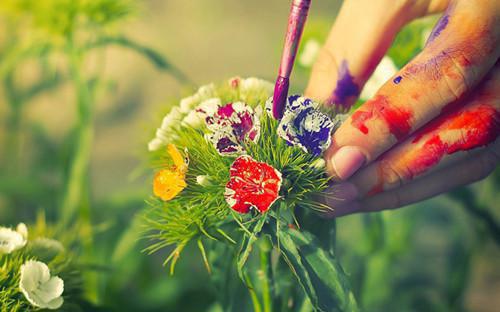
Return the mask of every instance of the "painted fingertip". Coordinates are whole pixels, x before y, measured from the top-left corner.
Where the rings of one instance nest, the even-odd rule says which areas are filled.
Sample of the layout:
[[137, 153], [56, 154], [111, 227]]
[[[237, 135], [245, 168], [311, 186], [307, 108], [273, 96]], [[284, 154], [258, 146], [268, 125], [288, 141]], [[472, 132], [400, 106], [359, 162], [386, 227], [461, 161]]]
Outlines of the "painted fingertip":
[[341, 180], [345, 180], [352, 176], [353, 174], [365, 164], [366, 158], [362, 151], [358, 147], [352, 146], [344, 146], [339, 149], [331, 158], [331, 164], [335, 172], [335, 175], [339, 177]]

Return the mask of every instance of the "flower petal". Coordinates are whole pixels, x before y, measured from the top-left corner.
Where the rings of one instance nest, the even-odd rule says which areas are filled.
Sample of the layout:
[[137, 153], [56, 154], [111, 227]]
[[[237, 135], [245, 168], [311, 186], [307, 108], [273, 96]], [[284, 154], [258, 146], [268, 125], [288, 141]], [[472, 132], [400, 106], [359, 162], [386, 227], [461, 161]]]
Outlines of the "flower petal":
[[34, 306], [41, 308], [47, 308], [54, 309], [60, 307], [62, 304], [61, 296], [64, 290], [64, 281], [58, 277], [51, 277], [48, 266], [44, 263], [39, 261], [29, 260], [22, 265], [20, 269], [20, 277], [19, 288], [27, 300]]
[[37, 291], [38, 296], [45, 302], [48, 302], [55, 299], [60, 296], [61, 296], [64, 290], [64, 283], [62, 279], [56, 276], [54, 276], [49, 279], [46, 283], [40, 284], [40, 285]]
[[45, 308], [55, 310], [60, 308], [64, 302], [64, 298], [63, 297], [59, 297], [47, 303]]
[[155, 174], [153, 185], [153, 191], [155, 196], [160, 197], [163, 201], [168, 201], [172, 199], [180, 193], [187, 185], [185, 181], [185, 176], [178, 172], [167, 169], [162, 169]]
[[0, 254], [4, 253], [7, 254], [11, 253], [25, 246], [26, 244], [26, 240], [22, 234], [9, 228], [0, 227]]
[[252, 206], [262, 213], [268, 210], [273, 203], [278, 199], [282, 181], [281, 173], [271, 166], [265, 163], [256, 161], [248, 155], [244, 155], [237, 158], [232, 165], [230, 171], [230, 179], [226, 185], [225, 195], [225, 199], [232, 209], [240, 213], [248, 213]]
[[[332, 119], [317, 109], [318, 104], [307, 98], [296, 95], [288, 96], [288, 98], [283, 117], [280, 121], [277, 132], [279, 136], [286, 140], [289, 144], [297, 146], [310, 153], [316, 156], [320, 155], [330, 145], [332, 132], [339, 123], [337, 119]], [[267, 111], [272, 105], [272, 98], [265, 103]]]
[[239, 154], [244, 151], [241, 143], [248, 139], [252, 141], [257, 141], [260, 131], [260, 118], [259, 114], [246, 104], [242, 102], [236, 102], [234, 103], [229, 103], [218, 108], [217, 112], [206, 119], [207, 126], [211, 133], [207, 135], [207, 139], [211, 142], [220, 154], [225, 156]]

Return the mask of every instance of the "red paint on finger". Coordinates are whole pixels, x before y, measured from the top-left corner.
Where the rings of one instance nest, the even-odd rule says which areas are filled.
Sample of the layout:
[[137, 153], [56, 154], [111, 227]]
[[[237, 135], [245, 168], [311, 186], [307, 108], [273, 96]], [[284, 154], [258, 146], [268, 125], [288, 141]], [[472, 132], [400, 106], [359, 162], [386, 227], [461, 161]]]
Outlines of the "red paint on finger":
[[416, 144], [423, 141], [420, 147], [409, 152], [405, 155], [391, 155], [391, 159], [399, 158], [399, 162], [405, 166], [408, 170], [406, 178], [410, 179], [425, 172], [437, 164], [444, 156], [453, 154], [460, 151], [466, 151], [487, 145], [495, 140], [500, 135], [500, 112], [490, 105], [484, 104], [478, 104], [471, 108], [444, 115], [423, 131], [418, 134], [412, 142]]
[[407, 136], [411, 130], [411, 126], [410, 122], [413, 116], [412, 112], [407, 109], [395, 106], [390, 104], [386, 96], [378, 95], [364, 105], [369, 109], [364, 111], [358, 110], [352, 116], [351, 121], [351, 125], [359, 130], [364, 134], [368, 134], [369, 128], [366, 123], [371, 120], [381, 120], [385, 122], [391, 134], [395, 136], [398, 140], [401, 140]]
[[406, 181], [416, 178], [434, 167], [446, 156], [462, 151], [466, 151], [485, 146], [495, 141], [500, 134], [500, 110], [489, 104], [474, 103], [474, 105], [441, 116], [423, 130], [418, 133], [412, 141], [412, 146], [406, 146], [387, 153], [381, 156], [377, 166], [376, 179], [371, 189], [367, 192], [366, 196], [372, 196], [381, 192], [394, 185], [386, 185], [395, 179], [396, 174]]
[[365, 123], [366, 123], [366, 121], [372, 118], [372, 113], [364, 111], [357, 111], [352, 114], [351, 122], [352, 126], [356, 128], [362, 132], [364, 134], [368, 134], [368, 128]]

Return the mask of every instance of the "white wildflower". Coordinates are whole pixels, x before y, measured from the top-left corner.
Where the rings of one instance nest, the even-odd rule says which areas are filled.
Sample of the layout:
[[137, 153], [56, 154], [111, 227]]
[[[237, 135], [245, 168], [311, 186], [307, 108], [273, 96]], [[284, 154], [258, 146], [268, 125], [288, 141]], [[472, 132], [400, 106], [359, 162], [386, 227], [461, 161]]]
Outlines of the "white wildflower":
[[202, 185], [200, 186], [206, 187], [211, 185], [210, 178], [208, 175], [200, 175], [196, 177], [196, 180], [197, 184]]
[[204, 101], [187, 115], [183, 120], [183, 124], [188, 125], [195, 128], [200, 126], [203, 122], [206, 117], [214, 115], [217, 111], [217, 110], [221, 105], [221, 98], [211, 98]]
[[319, 158], [317, 159], [311, 163], [311, 166], [312, 168], [320, 170], [325, 168], [326, 164], [325, 160], [323, 158]]
[[321, 44], [315, 39], [309, 39], [305, 44], [301, 54], [300, 55], [298, 60], [300, 65], [307, 68], [311, 67], [314, 63], [318, 55], [321, 48]]
[[64, 300], [62, 296], [64, 289], [64, 281], [60, 278], [56, 276], [51, 276], [49, 268], [45, 263], [33, 260], [29, 260], [22, 265], [20, 271], [20, 281], [19, 286], [21, 291], [29, 302], [36, 307], [44, 309], [57, 309], [61, 307]]
[[211, 84], [205, 85], [200, 87], [197, 92], [196, 95], [197, 96], [202, 100], [212, 97], [216, 96], [216, 91], [215, 86], [212, 82]]
[[360, 98], [363, 100], [367, 100], [373, 97], [380, 88], [384, 83], [397, 73], [397, 68], [391, 58], [385, 56], [378, 65], [372, 75], [368, 80], [365, 85], [361, 93]]
[[0, 227], [0, 254], [5, 253], [3, 254], [8, 254], [25, 246], [27, 242], [28, 232], [26, 225], [23, 223], [19, 223], [15, 231], [9, 228], [4, 227]]
[[246, 79], [242, 79], [240, 85], [240, 91], [242, 94], [242, 98], [245, 94], [249, 93], [262, 90], [268, 91], [269, 93], [273, 90], [274, 86], [271, 82], [261, 79], [253, 77], [251, 77]]
[[148, 144], [148, 150], [151, 151], [155, 151], [159, 149], [166, 144], [162, 141], [162, 140], [158, 138], [153, 138]]
[[209, 98], [216, 96], [216, 91], [214, 83], [206, 85], [200, 87], [195, 94], [185, 98], [180, 101], [180, 110], [183, 114], [187, 114], [197, 106], [201, 102]]

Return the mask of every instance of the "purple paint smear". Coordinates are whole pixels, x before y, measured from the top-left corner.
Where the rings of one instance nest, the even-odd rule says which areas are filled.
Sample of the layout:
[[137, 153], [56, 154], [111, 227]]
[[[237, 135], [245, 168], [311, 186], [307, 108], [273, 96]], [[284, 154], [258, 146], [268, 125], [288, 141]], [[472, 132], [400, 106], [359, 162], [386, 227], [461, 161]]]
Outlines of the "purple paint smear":
[[344, 107], [348, 106], [347, 100], [353, 96], [358, 96], [360, 91], [359, 88], [354, 81], [354, 77], [350, 73], [348, 67], [347, 61], [343, 60], [339, 69], [338, 73], [338, 77], [337, 84], [332, 96], [332, 99], [335, 104], [340, 105]]
[[437, 24], [435, 26], [428, 39], [426, 43], [426, 45], [435, 40], [447, 26], [449, 21], [449, 16], [446, 12], [439, 20]]
[[274, 118], [278, 120], [282, 118], [285, 108], [289, 86], [289, 79], [279, 76], [276, 82], [273, 97], [273, 108], [272, 112]]

